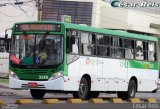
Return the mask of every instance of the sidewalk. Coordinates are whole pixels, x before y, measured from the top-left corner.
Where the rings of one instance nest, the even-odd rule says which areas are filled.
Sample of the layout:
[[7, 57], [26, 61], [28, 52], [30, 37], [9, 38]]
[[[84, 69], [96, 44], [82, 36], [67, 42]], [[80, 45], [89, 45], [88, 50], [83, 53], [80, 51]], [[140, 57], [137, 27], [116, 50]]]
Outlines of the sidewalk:
[[8, 79], [9, 78], [9, 74], [8, 73], [4, 73], [0, 72], [0, 80], [1, 78], [4, 79]]
[[[14, 96], [18, 95], [19, 96], [25, 96], [30, 95], [30, 92], [27, 90], [17, 90], [11, 89], [9, 88], [9, 84], [5, 82], [0, 82], [0, 96], [6, 96], [4, 95], [9, 96], [14, 95]], [[24, 93], [24, 91], [25, 91], [25, 92]]]

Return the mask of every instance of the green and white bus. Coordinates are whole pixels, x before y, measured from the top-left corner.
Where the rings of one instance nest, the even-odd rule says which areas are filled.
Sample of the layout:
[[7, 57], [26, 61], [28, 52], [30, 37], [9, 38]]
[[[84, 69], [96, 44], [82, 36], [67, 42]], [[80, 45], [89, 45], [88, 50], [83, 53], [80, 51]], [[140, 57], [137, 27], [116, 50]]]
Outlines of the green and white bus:
[[74, 98], [88, 99], [92, 97], [94, 98], [98, 96], [100, 92], [113, 93], [117, 93], [118, 97], [123, 99], [127, 99], [135, 96], [135, 92], [155, 92], [158, 88], [158, 79], [159, 75], [158, 70], [158, 51], [157, 53], [158, 40], [156, 37], [130, 33], [120, 31], [116, 30], [112, 30], [96, 28], [74, 24], [57, 22], [47, 21], [36, 21], [32, 22], [25, 22], [17, 23], [13, 26], [12, 31], [11, 41], [10, 62], [10, 69], [9, 84], [10, 88], [17, 89], [30, 89], [31, 94], [33, 98], [37, 98], [39, 99], [43, 98], [46, 92], [62, 92], [73, 93]]

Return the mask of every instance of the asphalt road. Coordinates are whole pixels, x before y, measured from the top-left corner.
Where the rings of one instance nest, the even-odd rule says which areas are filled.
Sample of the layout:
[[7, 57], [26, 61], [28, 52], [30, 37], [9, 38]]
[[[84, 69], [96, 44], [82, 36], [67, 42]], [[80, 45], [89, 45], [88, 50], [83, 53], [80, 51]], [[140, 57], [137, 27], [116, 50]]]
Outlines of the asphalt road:
[[[100, 94], [99, 98], [103, 98], [104, 102], [105, 103], [99, 104], [95, 104], [87, 102], [89, 101], [84, 101], [84, 103], [80, 104], [72, 104], [66, 103], [66, 100], [69, 98], [73, 98], [72, 94], [50, 94], [50, 93], [45, 95], [44, 99], [53, 98], [59, 99], [60, 102], [57, 104], [49, 105], [51, 104], [44, 105], [46, 104], [41, 104], [42, 100], [33, 99], [34, 104], [22, 105], [16, 105], [12, 107], [6, 108], [5, 106], [1, 107], [0, 108], [5, 109], [160, 109], [160, 96], [160, 92], [156, 92], [158, 93], [138, 93], [136, 94], [136, 98], [140, 98], [143, 103], [139, 104], [133, 104], [129, 103], [126, 101], [125, 100], [123, 104], [115, 104], [110, 102], [111, 97], [112, 98], [116, 98], [118, 96], [115, 94], [106, 94], [104, 93]], [[0, 99], [2, 99], [10, 106], [14, 105], [15, 101], [18, 99], [32, 99], [32, 98], [28, 90], [13, 90], [6, 87], [0, 86]], [[148, 98], [155, 98], [159, 103], [157, 104], [149, 105], [148, 103], [144, 103], [143, 100]], [[19, 107], [16, 107], [17, 106]]]
[[[19, 105], [17, 109], [155, 109], [160, 109], [160, 104], [154, 104], [154, 105], [152, 108], [153, 103], [152, 105], [148, 104], [144, 103], [146, 104], [141, 104], [141, 107], [140, 104], [138, 104], [139, 106], [136, 108], [136, 105], [134, 104], [61, 104], [45, 105], [41, 104], [37, 105]], [[10, 107], [9, 109], [11, 109]]]

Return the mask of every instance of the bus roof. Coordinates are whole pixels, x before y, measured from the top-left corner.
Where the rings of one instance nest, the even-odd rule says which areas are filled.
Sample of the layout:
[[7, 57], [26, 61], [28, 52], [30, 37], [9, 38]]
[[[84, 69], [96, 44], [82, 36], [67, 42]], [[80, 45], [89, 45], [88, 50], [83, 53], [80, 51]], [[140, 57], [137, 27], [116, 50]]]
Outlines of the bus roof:
[[33, 21], [29, 22], [23, 22], [17, 23], [13, 26], [15, 27], [16, 24], [21, 24], [26, 23], [26, 24], [30, 23], [28, 24], [35, 23], [46, 23], [53, 24], [51, 23], [56, 24], [61, 24], [65, 26], [65, 28], [69, 28], [79, 30], [88, 32], [92, 32], [96, 33], [105, 34], [117, 36], [130, 38], [134, 39], [138, 39], [152, 41], [158, 41], [158, 38], [155, 36], [150, 36], [138, 34], [125, 32], [126, 31], [113, 30], [98, 28], [87, 26], [75, 24], [70, 23], [66, 23], [53, 21]]
[[104, 34], [112, 35], [124, 37], [136, 39], [146, 40], [151, 41], [158, 41], [158, 38], [155, 36], [150, 36], [138, 34], [125, 32], [125, 31], [116, 30], [112, 30], [99, 28], [92, 27], [88, 26], [84, 26], [75, 24], [64, 23], [64, 24], [66, 28], [70, 28], [84, 31], [92, 32]]

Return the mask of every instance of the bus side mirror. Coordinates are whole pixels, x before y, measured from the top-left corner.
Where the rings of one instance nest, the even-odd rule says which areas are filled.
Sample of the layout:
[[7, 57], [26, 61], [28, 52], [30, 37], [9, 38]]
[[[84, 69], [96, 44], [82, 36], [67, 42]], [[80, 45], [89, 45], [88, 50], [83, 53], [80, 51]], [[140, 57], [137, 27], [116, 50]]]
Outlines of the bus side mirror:
[[9, 52], [9, 44], [7, 43], [9, 43], [8, 39], [8, 35], [9, 34], [5, 33], [5, 48], [6, 52]]
[[5, 34], [5, 43], [6, 43], [8, 38], [8, 34], [6, 32]]
[[10, 46], [11, 40], [12, 39], [8, 38], [6, 44], [6, 52], [10, 53]]

